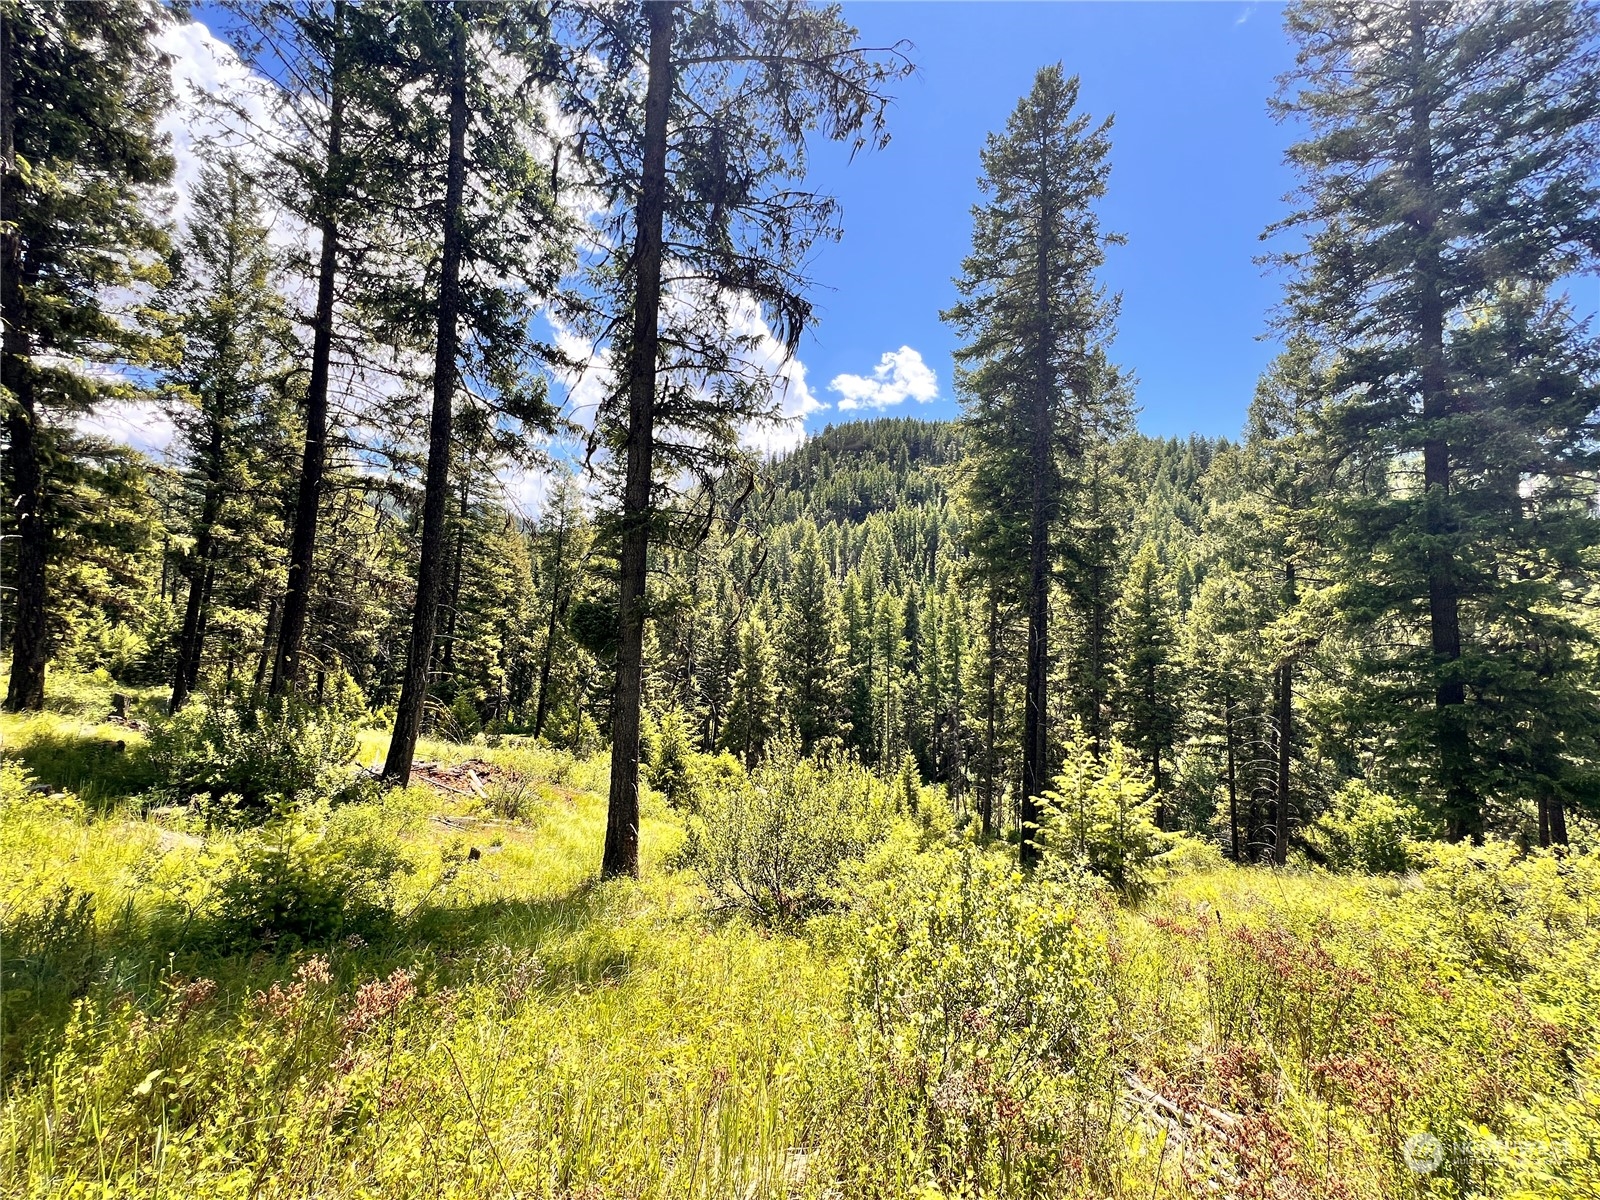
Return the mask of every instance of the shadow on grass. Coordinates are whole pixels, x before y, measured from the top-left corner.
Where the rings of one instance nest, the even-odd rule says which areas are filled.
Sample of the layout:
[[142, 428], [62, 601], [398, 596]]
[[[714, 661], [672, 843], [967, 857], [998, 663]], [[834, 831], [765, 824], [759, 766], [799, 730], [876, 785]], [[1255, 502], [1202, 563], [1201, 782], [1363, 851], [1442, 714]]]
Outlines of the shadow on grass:
[[443, 902], [401, 917], [370, 911], [319, 938], [263, 938], [226, 911], [201, 918], [175, 910], [139, 911], [131, 900], [119, 905], [65, 885], [27, 909], [0, 909], [0, 984], [7, 1001], [0, 1009], [0, 1088], [48, 1072], [80, 1001], [112, 1005], [123, 999], [154, 1015], [171, 1003], [182, 979], [212, 978], [241, 1009], [259, 992], [293, 980], [296, 967], [309, 954], [326, 954], [345, 992], [399, 969], [420, 968], [436, 987], [454, 987], [478, 981], [522, 957], [537, 961], [542, 988], [553, 990], [618, 982], [632, 968], [632, 944], [618, 931], [616, 886], [589, 880], [567, 893], [537, 900], [496, 900], [457, 907]]
[[620, 980], [631, 969], [632, 945], [621, 935], [625, 921], [617, 909], [618, 885], [589, 879], [564, 894], [534, 900], [501, 899], [460, 906], [443, 904], [418, 911], [398, 936], [432, 948], [446, 960], [459, 962], [490, 946], [536, 953], [551, 983], [584, 986]]
[[120, 737], [102, 730], [90, 733], [77, 733], [56, 729], [25, 729], [16, 742], [6, 748], [5, 756], [20, 761], [40, 784], [77, 794], [92, 810], [105, 811], [149, 788], [158, 781], [144, 741]]

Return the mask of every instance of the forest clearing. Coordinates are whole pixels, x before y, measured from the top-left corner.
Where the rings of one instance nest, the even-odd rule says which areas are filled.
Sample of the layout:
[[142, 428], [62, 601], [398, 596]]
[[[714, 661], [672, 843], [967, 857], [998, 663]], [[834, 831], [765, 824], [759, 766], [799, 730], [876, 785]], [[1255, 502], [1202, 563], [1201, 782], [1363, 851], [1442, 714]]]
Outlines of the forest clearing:
[[[3, 717], [6, 767], [0, 903], [29, 916], [7, 928], [6, 1054], [49, 1066], [11, 1070], [0, 1142], [10, 1196], [905, 1196], [910, 1195], [1595, 1196], [1600, 1064], [1593, 1051], [1600, 858], [1439, 846], [1403, 879], [1239, 868], [1193, 846], [1149, 899], [1128, 905], [1088, 880], [1061, 880], [1036, 912], [1005, 856], [951, 836], [948, 816], [893, 812], [827, 915], [793, 924], [709, 905], [705, 879], [681, 862], [686, 814], [646, 793], [642, 881], [597, 883], [606, 765], [538, 747], [428, 745], [437, 762], [479, 756], [506, 774], [481, 800], [421, 785], [339, 809], [328, 825], [211, 835], [177, 813], [142, 816], [120, 789], [139, 786], [143, 739], [95, 722], [108, 693], [88, 680], [45, 717]], [[108, 778], [93, 764], [120, 740], [121, 780], [76, 798], [59, 781]], [[1071, 936], [1021, 941], [1058, 913], [1069, 914]], [[964, 929], [959, 956], [928, 945], [941, 929]], [[1056, 1038], [1079, 1047], [1066, 1068]]]
[[0, 0], [0, 1197], [428, 1197], [761, 1200], [1600, 1200], [1600, 53], [1596, 3], [840, 4], [761, 0]]

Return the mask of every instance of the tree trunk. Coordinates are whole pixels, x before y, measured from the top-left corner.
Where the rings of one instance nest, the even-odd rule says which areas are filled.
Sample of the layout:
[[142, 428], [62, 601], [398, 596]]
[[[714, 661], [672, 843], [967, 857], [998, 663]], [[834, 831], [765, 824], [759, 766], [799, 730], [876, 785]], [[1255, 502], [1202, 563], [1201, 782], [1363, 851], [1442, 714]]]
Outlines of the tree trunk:
[[211, 500], [208, 495], [206, 504], [207, 516], [202, 518], [202, 526], [196, 541], [195, 558], [180, 636], [169, 712], [175, 713], [183, 707], [196, 685], [202, 654], [212, 569], [213, 546]]
[[1553, 795], [1542, 795], [1538, 801], [1539, 837], [1541, 847], [1566, 846], [1568, 839], [1563, 803]]
[[1436, 220], [1431, 126], [1432, 104], [1423, 78], [1427, 68], [1426, 6], [1419, 0], [1409, 4], [1413, 67], [1412, 142], [1408, 174], [1417, 199], [1414, 223], [1421, 240], [1414, 271], [1418, 293], [1416, 333], [1423, 422], [1426, 428], [1423, 444], [1430, 636], [1436, 674], [1435, 703], [1437, 749], [1450, 840], [1481, 840], [1483, 829], [1481, 805], [1469, 778], [1470, 754], [1464, 709], [1466, 687], [1455, 671], [1461, 657], [1459, 595], [1452, 552], [1446, 544], [1456, 525], [1450, 514], [1450, 450], [1447, 440], [1436, 431], [1451, 409], [1444, 345], [1445, 310], [1441, 287], [1442, 268], [1434, 234]]
[[1277, 865], [1285, 864], [1289, 840], [1290, 782], [1290, 765], [1292, 753], [1292, 716], [1293, 670], [1292, 663], [1286, 658], [1277, 668], [1275, 705], [1276, 747], [1274, 806], [1275, 817], [1273, 859]]
[[345, 188], [342, 144], [346, 83], [343, 71], [345, 0], [336, 0], [334, 7], [335, 43], [331, 68], [327, 156], [319, 225], [321, 241], [310, 375], [307, 389], [303, 453], [290, 545], [287, 578], [279, 629], [279, 642], [269, 690], [274, 697], [297, 688], [302, 670], [301, 652], [310, 602], [317, 530], [327, 454], [329, 380], [338, 265], [339, 237], [336, 208]]
[[222, 433], [220, 423], [214, 422], [207, 449], [205, 489], [194, 551], [194, 563], [180, 636], [169, 712], [175, 713], [183, 707], [196, 684], [202, 655], [214, 548], [214, 529], [221, 507], [221, 477]]
[[989, 612], [987, 646], [986, 681], [985, 783], [982, 805], [982, 831], [985, 842], [994, 837], [994, 808], [996, 773], [996, 736], [998, 695], [997, 686], [999, 626], [998, 600], [991, 584], [989, 591]]
[[653, 428], [665, 205], [668, 110], [674, 86], [672, 52], [676, 4], [660, 0], [648, 6], [649, 40], [641, 184], [636, 219], [634, 315], [628, 374], [629, 416], [619, 558], [619, 632], [612, 720], [612, 756], [607, 826], [602, 867], [602, 877], [638, 876], [638, 778], [648, 550], [650, 535], [653, 474]]
[[[12, 580], [15, 596], [13, 619], [11, 670], [5, 708], [12, 712], [43, 708], [46, 664], [48, 658], [46, 616], [48, 599], [46, 569], [49, 534], [46, 525], [31, 364], [27, 361], [25, 336], [8, 320], [5, 328], [4, 385], [12, 394], [12, 405], [6, 419], [18, 550]], [[21, 292], [13, 284], [15, 277], [9, 262], [5, 268], [7, 292]], [[6, 257], [12, 260], [14, 236], [7, 237]]]
[[280, 617], [280, 600], [273, 596], [269, 602], [268, 613], [263, 632], [261, 651], [258, 659], [253, 681], [253, 691], [258, 697], [267, 680]]
[[1238, 811], [1235, 734], [1233, 705], [1230, 699], [1225, 704], [1225, 729], [1231, 856], [1236, 864], [1245, 861], [1241, 844]]
[[559, 618], [562, 610], [561, 601], [564, 547], [566, 532], [565, 516], [556, 532], [555, 554], [546, 642], [543, 649], [540, 668], [538, 697], [533, 732], [535, 738], [541, 738], [548, 714], [548, 694]]
[[[1273, 860], [1279, 865], [1285, 864], [1289, 840], [1289, 822], [1293, 736], [1293, 659], [1287, 652], [1278, 666], [1276, 706], [1276, 822]], [[1285, 608], [1292, 609], [1298, 601], [1294, 564], [1285, 563]]]
[[452, 420], [457, 368], [460, 268], [464, 242], [461, 215], [465, 178], [465, 137], [468, 118], [466, 88], [466, 32], [460, 12], [452, 8], [451, 72], [449, 89], [448, 150], [444, 206], [431, 417], [416, 592], [407, 661], [383, 778], [398, 787], [408, 784], [427, 695], [429, 673], [443, 573], [452, 444]]
[[23, 258], [21, 240], [15, 223], [18, 179], [14, 146], [15, 114], [12, 76], [14, 27], [10, 20], [0, 20], [0, 231], [0, 319], [5, 327], [0, 347], [0, 382], [12, 397], [5, 417], [18, 551], [11, 582], [15, 595], [11, 668], [5, 709], [12, 712], [43, 707], [47, 646], [46, 613], [48, 603], [46, 569], [48, 545], [38, 441], [38, 425], [29, 340], [24, 328], [22, 284]]
[[465, 545], [467, 533], [467, 513], [469, 501], [469, 480], [464, 478], [462, 484], [458, 525], [456, 535], [448, 603], [446, 607], [446, 622], [440, 674], [448, 679], [454, 679], [456, 664], [454, 650], [458, 627]]
[[1019, 856], [1023, 868], [1033, 867], [1040, 859], [1040, 846], [1036, 839], [1039, 811], [1038, 798], [1045, 789], [1046, 764], [1051, 502], [1048, 484], [1052, 464], [1051, 409], [1053, 378], [1050, 362], [1052, 340], [1048, 269], [1052, 247], [1052, 221], [1048, 155], [1040, 153], [1039, 228], [1037, 237], [1035, 299], [1041, 324], [1037, 342], [1033, 405], [1032, 487], [1030, 501], [1030, 557], [1027, 606], [1028, 614], [1021, 791], [1019, 798], [1020, 845]]

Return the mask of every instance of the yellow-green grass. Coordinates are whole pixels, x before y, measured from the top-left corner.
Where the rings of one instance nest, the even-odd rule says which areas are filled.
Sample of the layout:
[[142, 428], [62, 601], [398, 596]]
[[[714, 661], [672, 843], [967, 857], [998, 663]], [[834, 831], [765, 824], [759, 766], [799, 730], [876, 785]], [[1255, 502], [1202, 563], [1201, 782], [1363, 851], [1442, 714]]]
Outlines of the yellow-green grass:
[[[607, 764], [516, 741], [493, 745], [428, 744], [418, 757], [453, 762], [481, 756], [503, 770], [485, 799], [417, 786], [344, 814], [410, 862], [389, 902], [394, 918], [367, 937], [251, 948], [217, 941], [200, 918], [221, 877], [259, 835], [209, 832], [183, 820], [41, 794], [5, 806], [0, 824], [0, 914], [9, 954], [0, 1065], [0, 1196], [886, 1197], [978, 1194], [901, 1104], [894, 1079], [864, 1055], [848, 1016], [849, 920], [828, 917], [795, 934], [710, 914], [694, 875], [670, 869], [683, 840], [682, 819], [646, 794], [642, 881], [598, 883]], [[1600, 1099], [1595, 1090], [1600, 898], [1593, 858], [1442, 866], [1403, 880], [1223, 867], [1180, 876], [1138, 907], [1105, 903], [1082, 912], [1107, 938], [1108, 1021], [1069, 1123], [1080, 1128], [1043, 1195], [1126, 1197], [1600, 1196]], [[69, 761], [105, 733], [78, 713], [0, 721], [10, 755], [54, 732]], [[1442, 1169], [1417, 1174], [1407, 1158], [1425, 1133], [1445, 1142]]]

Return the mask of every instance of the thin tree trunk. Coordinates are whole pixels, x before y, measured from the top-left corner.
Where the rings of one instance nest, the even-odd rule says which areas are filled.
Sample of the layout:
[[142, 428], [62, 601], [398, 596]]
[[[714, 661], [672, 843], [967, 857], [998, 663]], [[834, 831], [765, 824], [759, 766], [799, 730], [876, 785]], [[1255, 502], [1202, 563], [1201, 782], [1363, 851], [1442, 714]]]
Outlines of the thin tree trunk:
[[1470, 749], [1464, 716], [1465, 684], [1454, 672], [1462, 654], [1459, 617], [1459, 596], [1453, 557], [1446, 543], [1455, 528], [1450, 513], [1450, 450], [1447, 440], [1435, 431], [1451, 409], [1444, 349], [1445, 308], [1441, 288], [1442, 265], [1432, 237], [1436, 219], [1433, 203], [1434, 178], [1431, 133], [1432, 105], [1424, 82], [1427, 60], [1425, 3], [1413, 0], [1410, 7], [1414, 99], [1412, 106], [1412, 143], [1408, 174], [1418, 200], [1414, 220], [1422, 241], [1415, 272], [1417, 283], [1417, 326], [1423, 422], [1427, 428], [1423, 446], [1426, 524], [1430, 547], [1427, 554], [1430, 636], [1437, 677], [1435, 692], [1436, 733], [1441, 781], [1447, 812], [1447, 832], [1451, 840], [1480, 840], [1483, 832], [1481, 805], [1469, 778]]
[[1290, 766], [1292, 755], [1292, 721], [1293, 665], [1287, 658], [1277, 668], [1275, 707], [1276, 740], [1275, 787], [1275, 822], [1273, 852], [1274, 863], [1281, 865], [1285, 864], [1289, 840], [1290, 783]]
[[215, 519], [212, 497], [207, 495], [205, 512], [195, 546], [195, 559], [179, 642], [173, 689], [168, 710], [174, 713], [183, 707], [196, 685], [202, 656], [207, 609], [209, 600], [214, 544], [212, 525]]
[[1225, 702], [1225, 730], [1231, 855], [1235, 863], [1241, 863], [1244, 859], [1240, 838], [1238, 807], [1234, 718], [1232, 700]]
[[329, 119], [326, 167], [319, 225], [321, 242], [310, 374], [306, 397], [304, 441], [276, 657], [269, 690], [274, 697], [297, 688], [303, 666], [301, 656], [311, 595], [318, 522], [327, 457], [328, 399], [339, 246], [336, 210], [345, 186], [342, 143], [346, 93], [343, 65], [346, 0], [336, 0], [334, 7], [335, 42], [331, 66]]
[[987, 635], [986, 696], [985, 788], [982, 804], [982, 829], [985, 842], [994, 837], [994, 808], [996, 772], [996, 736], [998, 695], [997, 688], [999, 624], [998, 601], [991, 584], [989, 591], [989, 615]]
[[202, 656], [210, 576], [214, 551], [214, 529], [221, 508], [221, 488], [220, 467], [222, 451], [222, 434], [220, 424], [214, 422], [207, 449], [205, 490], [195, 544], [194, 563], [180, 636], [169, 712], [175, 713], [183, 707], [196, 684]]
[[559, 616], [562, 610], [561, 601], [564, 547], [566, 532], [566, 522], [564, 514], [556, 533], [555, 555], [547, 634], [541, 661], [539, 680], [539, 691], [535, 716], [533, 734], [536, 739], [542, 736], [548, 713], [548, 695]]
[[454, 649], [458, 626], [465, 544], [467, 534], [466, 521], [469, 498], [468, 480], [463, 478], [462, 485], [460, 510], [454, 554], [448, 603], [446, 607], [446, 623], [441, 668], [441, 673], [444, 677], [453, 679], [456, 667]]
[[[1156, 800], [1155, 821], [1158, 830], [1166, 831], [1167, 821], [1161, 764], [1160, 747], [1158, 743], [1152, 745], [1152, 789]], [[1154, 711], [1159, 698], [1158, 693], [1155, 663], [1152, 659], [1147, 670], [1144, 689], [1146, 702], [1150, 711]]]
[[636, 214], [635, 289], [632, 337], [628, 375], [629, 417], [619, 559], [619, 632], [612, 720], [612, 756], [607, 826], [602, 866], [603, 877], [639, 875], [638, 814], [638, 781], [648, 548], [650, 539], [654, 417], [665, 203], [667, 190], [666, 159], [669, 102], [674, 88], [672, 49], [676, 4], [660, 0], [648, 6], [649, 42], [640, 194]]
[[442, 219], [441, 267], [430, 427], [416, 593], [407, 661], [383, 778], [398, 787], [408, 784], [425, 705], [442, 580], [452, 441], [452, 422], [457, 366], [460, 271], [463, 243], [461, 214], [465, 179], [465, 137], [468, 116], [466, 90], [466, 32], [460, 11], [451, 8], [452, 32], [445, 201]]
[[269, 602], [269, 607], [264, 629], [261, 651], [258, 660], [253, 682], [253, 692], [259, 695], [267, 680], [278, 629], [281, 609], [279, 599], [273, 596]]
[[[1289, 842], [1289, 822], [1291, 782], [1291, 769], [1294, 741], [1293, 716], [1294, 667], [1292, 658], [1287, 652], [1278, 667], [1276, 707], [1276, 807], [1277, 817], [1274, 846], [1274, 861], [1279, 865], [1285, 864]], [[1285, 565], [1285, 580], [1284, 599], [1286, 610], [1292, 610], [1297, 603], [1296, 571], [1292, 561]]]

